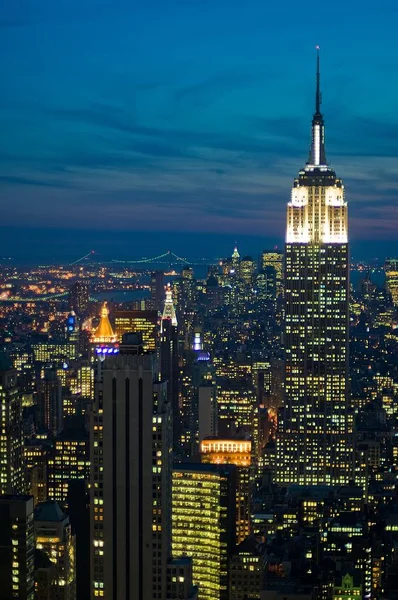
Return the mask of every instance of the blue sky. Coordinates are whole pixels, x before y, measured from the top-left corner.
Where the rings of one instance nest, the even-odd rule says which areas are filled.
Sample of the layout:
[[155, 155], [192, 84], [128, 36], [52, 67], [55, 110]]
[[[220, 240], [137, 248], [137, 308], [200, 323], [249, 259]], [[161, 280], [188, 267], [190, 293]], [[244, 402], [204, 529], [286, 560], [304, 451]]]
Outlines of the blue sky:
[[[0, 252], [9, 252], [9, 241], [17, 237], [23, 250], [25, 239], [54, 239], [54, 233], [69, 229], [72, 246], [83, 236], [94, 247], [103, 243], [104, 236], [142, 239], [146, 254], [153, 245], [160, 249], [173, 245], [171, 238], [189, 244], [189, 233], [204, 249], [222, 239], [264, 240], [264, 244], [283, 241], [286, 203], [289, 198], [292, 180], [307, 158], [314, 91], [315, 44], [320, 44], [327, 157], [344, 181], [350, 209], [350, 234], [356, 248], [372, 247], [373, 254], [397, 252], [398, 211], [398, 96], [396, 28], [398, 7], [394, 1], [314, 3], [219, 0], [78, 0], [18, 0], [3, 4], [0, 19], [0, 199], [3, 217], [1, 227], [9, 229], [0, 242]], [[126, 242], [126, 252], [136, 253]]]

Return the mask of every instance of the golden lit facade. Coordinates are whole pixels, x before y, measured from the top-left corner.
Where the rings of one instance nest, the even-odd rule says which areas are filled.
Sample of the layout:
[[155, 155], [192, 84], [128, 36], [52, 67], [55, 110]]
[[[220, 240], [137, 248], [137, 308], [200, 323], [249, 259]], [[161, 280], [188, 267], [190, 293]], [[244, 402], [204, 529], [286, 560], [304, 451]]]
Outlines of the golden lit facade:
[[106, 301], [101, 308], [100, 321], [98, 326], [94, 332], [92, 337], [91, 342], [95, 344], [112, 344], [116, 342], [116, 338], [109, 320], [109, 311]]
[[234, 532], [234, 474], [232, 466], [203, 465], [180, 465], [173, 470], [172, 491], [172, 556], [190, 556], [193, 560], [193, 583], [199, 586], [199, 598], [205, 600], [228, 600], [228, 558], [235, 540], [228, 537]]
[[42, 362], [46, 363], [59, 360], [73, 360], [77, 358], [77, 345], [74, 343], [58, 343], [46, 342], [44, 343], [40, 343], [32, 344], [32, 348], [35, 362]]
[[85, 398], [94, 399], [94, 371], [90, 365], [82, 365], [78, 370], [77, 374], [78, 386], [79, 394]]
[[143, 347], [145, 351], [155, 351], [156, 349], [158, 337], [158, 316], [157, 311], [148, 310], [144, 311], [115, 311], [115, 332], [118, 340], [121, 341], [123, 334], [133, 332], [142, 334]]
[[237, 467], [236, 474], [236, 543], [238, 544], [244, 540], [250, 533], [250, 516], [251, 478], [252, 444], [251, 440], [227, 439], [213, 439], [209, 438], [203, 440], [200, 444], [201, 461], [204, 463], [219, 464], [233, 464]]
[[312, 123], [312, 143], [309, 161], [294, 183], [291, 200], [288, 205], [285, 262], [285, 405], [278, 424], [276, 467], [276, 480], [280, 485], [297, 484], [307, 485], [328, 484], [346, 484], [352, 477], [352, 451], [347, 412], [349, 275], [347, 207], [343, 184], [327, 164], [325, 155], [323, 117], [320, 111], [319, 62], [318, 58], [316, 109]]

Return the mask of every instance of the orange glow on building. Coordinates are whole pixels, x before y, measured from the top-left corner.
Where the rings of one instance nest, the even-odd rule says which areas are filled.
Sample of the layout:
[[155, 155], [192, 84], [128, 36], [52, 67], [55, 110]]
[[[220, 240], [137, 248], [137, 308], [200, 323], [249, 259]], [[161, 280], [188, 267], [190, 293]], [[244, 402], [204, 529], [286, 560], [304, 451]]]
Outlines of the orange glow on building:
[[238, 544], [246, 538], [250, 533], [250, 511], [251, 479], [250, 475], [251, 469], [251, 462], [252, 444], [251, 440], [228, 439], [212, 438], [206, 438], [200, 443], [201, 463], [224, 464], [234, 464], [237, 468], [236, 507], [236, 540]]
[[220, 439], [204, 439], [200, 445], [200, 450], [202, 457], [202, 462], [206, 462], [218, 464], [234, 464], [237, 466], [251, 466], [251, 458], [252, 442], [248, 440]]

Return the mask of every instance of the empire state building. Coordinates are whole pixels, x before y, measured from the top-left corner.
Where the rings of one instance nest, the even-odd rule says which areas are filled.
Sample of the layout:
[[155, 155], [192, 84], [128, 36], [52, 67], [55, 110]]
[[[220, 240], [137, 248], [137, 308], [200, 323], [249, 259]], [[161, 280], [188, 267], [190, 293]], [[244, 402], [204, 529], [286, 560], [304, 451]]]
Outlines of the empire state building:
[[285, 405], [280, 414], [277, 439], [276, 482], [282, 485], [296, 484], [305, 485], [338, 485], [346, 483], [352, 478], [352, 457], [348, 402], [348, 330], [349, 284], [348, 233], [347, 206], [342, 182], [327, 162], [325, 148], [324, 121], [321, 109], [319, 54], [317, 50], [316, 98], [314, 115], [312, 121], [312, 139], [308, 162], [295, 179], [287, 209], [285, 260]]

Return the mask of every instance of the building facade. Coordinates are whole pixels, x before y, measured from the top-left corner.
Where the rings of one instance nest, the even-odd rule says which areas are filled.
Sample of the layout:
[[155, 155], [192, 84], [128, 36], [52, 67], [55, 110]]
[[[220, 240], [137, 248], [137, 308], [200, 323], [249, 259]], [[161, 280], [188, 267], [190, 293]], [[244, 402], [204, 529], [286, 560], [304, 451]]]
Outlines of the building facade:
[[91, 416], [91, 487], [90, 491], [91, 561], [92, 598], [103, 597], [109, 600], [124, 598], [163, 600], [166, 594], [167, 580], [167, 564], [170, 557], [172, 424], [171, 407], [167, 401], [166, 386], [160, 383], [154, 354], [147, 354], [137, 342], [137, 336], [126, 334], [120, 347], [120, 354], [105, 358], [96, 385], [96, 393]]
[[36, 507], [34, 524], [36, 548], [44, 552], [55, 566], [54, 575], [52, 582], [52, 596], [53, 600], [76, 600], [76, 542], [75, 537], [72, 533], [71, 525], [68, 516], [62, 512], [56, 501], [47, 501], [40, 504]]
[[142, 339], [144, 350], [149, 351], [155, 351], [157, 346], [159, 330], [158, 325], [158, 312], [155, 310], [127, 310], [125, 311], [115, 311], [114, 315], [115, 327], [115, 331], [118, 341], [122, 339], [123, 334], [133, 332], [142, 334]]
[[0, 501], [0, 597], [9, 600], [34, 600], [35, 596], [34, 579], [34, 554], [35, 550], [34, 533], [34, 512], [33, 497], [25, 495], [1, 495]]
[[22, 407], [21, 396], [16, 383], [17, 372], [13, 367], [11, 361], [4, 353], [0, 353], [0, 462], [1, 466], [0, 473], [0, 494], [21, 494], [25, 491], [24, 470], [23, 441]]
[[187, 556], [193, 558], [193, 583], [199, 587], [199, 600], [229, 600], [228, 565], [235, 543], [235, 507], [236, 469], [234, 465], [192, 464], [177, 464], [173, 470], [172, 495], [172, 544], [173, 556]]
[[285, 261], [285, 405], [280, 415], [278, 426], [276, 467], [276, 481], [282, 485], [296, 483], [305, 485], [318, 484], [345, 484], [352, 478], [352, 453], [348, 419], [348, 338], [349, 270], [347, 204], [344, 197], [344, 185], [326, 161], [324, 141], [324, 121], [320, 111], [319, 54], [317, 60], [317, 84], [315, 113], [312, 122], [312, 140], [309, 160], [294, 182], [291, 199], [288, 204]]
[[169, 286], [166, 290], [166, 296], [160, 329], [160, 375], [161, 381], [167, 382], [167, 398], [172, 408], [173, 418], [173, 448], [177, 449], [180, 443], [181, 429], [181, 420], [179, 404], [179, 391], [178, 387], [179, 383], [178, 346], [178, 337], [177, 320], [172, 297], [172, 291]]

